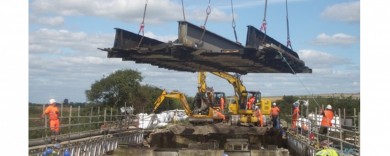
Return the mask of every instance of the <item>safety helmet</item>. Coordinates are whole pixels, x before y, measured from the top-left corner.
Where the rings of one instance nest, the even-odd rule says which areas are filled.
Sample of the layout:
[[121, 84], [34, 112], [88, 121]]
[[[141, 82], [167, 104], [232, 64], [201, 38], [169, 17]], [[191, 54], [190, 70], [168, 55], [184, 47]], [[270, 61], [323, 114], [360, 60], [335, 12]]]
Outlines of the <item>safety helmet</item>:
[[49, 102], [51, 104], [56, 103], [55, 99], [50, 99]]
[[331, 105], [327, 105], [326, 108], [327, 109], [332, 109], [332, 106]]
[[276, 106], [276, 105], [275, 101], [272, 105], [272, 106]]
[[255, 106], [256, 111], [258, 109], [260, 108], [257, 106]]
[[293, 105], [293, 107], [298, 107], [298, 103], [296, 102], [294, 102]]

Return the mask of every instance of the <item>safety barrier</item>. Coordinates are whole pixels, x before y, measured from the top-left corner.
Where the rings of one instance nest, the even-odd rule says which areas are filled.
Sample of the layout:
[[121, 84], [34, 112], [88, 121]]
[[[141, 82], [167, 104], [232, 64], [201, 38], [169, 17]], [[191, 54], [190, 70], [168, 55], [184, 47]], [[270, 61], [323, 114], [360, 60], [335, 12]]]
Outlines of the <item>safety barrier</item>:
[[304, 138], [300, 138], [300, 140], [298, 137], [294, 137], [293, 135], [288, 134], [287, 136], [288, 142], [288, 146], [290, 150], [294, 151], [297, 155], [304, 156], [315, 156], [316, 151], [318, 150], [314, 148], [314, 147], [310, 145], [308, 140]]
[[135, 130], [133, 131], [129, 131], [111, 134], [98, 136], [76, 140], [74, 140], [67, 142], [62, 142], [61, 144], [55, 145], [50, 144], [50, 145], [39, 146], [35, 147], [30, 147], [29, 154], [31, 156], [40, 156], [49, 155], [49, 153], [54, 153], [57, 155], [65, 155], [65, 152], [71, 156], [97, 156], [102, 155], [110, 151], [113, 151], [117, 149], [119, 144], [136, 145], [141, 145], [143, 141], [143, 137], [144, 135], [142, 131]]
[[319, 147], [324, 146], [332, 148], [344, 155], [359, 155], [360, 147], [360, 136], [359, 127], [355, 125], [359, 117], [356, 113], [356, 109], [354, 109], [353, 122], [352, 126], [352, 121], [346, 126], [346, 114], [345, 108], [343, 116], [341, 113], [341, 109], [335, 112], [335, 117], [332, 122], [332, 126], [328, 128], [328, 132], [324, 134], [319, 133], [321, 118], [322, 116], [318, 115], [316, 108], [315, 113], [311, 114], [306, 113], [307, 118], [301, 118], [295, 123], [297, 124], [295, 129], [289, 129], [292, 130], [288, 132], [288, 147], [299, 155], [314, 156], [316, 151], [318, 152], [321, 148]]
[[324, 134], [319, 133], [320, 126], [310, 123], [316, 121], [304, 120], [300, 121], [302, 125], [309, 125], [309, 128], [297, 127], [296, 129], [292, 129], [287, 133], [288, 141], [288, 146], [290, 150], [292, 150], [299, 155], [308, 156], [314, 156], [316, 152], [317, 152], [321, 149], [320, 146], [324, 146], [335, 149], [335, 150], [344, 155], [359, 155], [360, 148], [359, 141], [360, 135], [359, 131], [355, 131], [337, 127], [332, 127], [327, 129], [335, 129], [332, 131], [328, 130], [328, 133]]

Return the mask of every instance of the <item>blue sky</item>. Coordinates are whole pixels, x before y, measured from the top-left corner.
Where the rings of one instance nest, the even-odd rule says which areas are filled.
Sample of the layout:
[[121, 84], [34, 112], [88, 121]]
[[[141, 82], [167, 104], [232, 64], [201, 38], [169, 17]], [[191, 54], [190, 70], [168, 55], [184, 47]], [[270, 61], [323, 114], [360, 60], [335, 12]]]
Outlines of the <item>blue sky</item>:
[[[143, 83], [171, 90], [177, 89], [191, 96], [195, 95], [197, 83], [197, 73], [179, 72], [160, 68], [146, 64], [136, 64], [130, 61], [121, 61], [121, 59], [107, 58], [106, 53], [96, 48], [112, 48], [115, 35], [114, 28], [119, 28], [138, 33], [146, 0], [113, 0], [109, 1], [99, 0], [72, 1], [66, 0], [30, 0], [29, 5], [28, 70], [29, 102], [40, 103], [47, 103], [50, 98], [54, 98], [61, 102], [66, 98], [73, 102], [86, 102], [85, 91], [89, 89], [92, 83], [120, 69], [131, 69], [140, 71], [144, 78]], [[288, 0], [290, 35], [293, 48], [308, 67], [313, 69], [313, 74], [264, 74], [260, 73], [243, 75], [242, 79], [248, 90], [260, 90], [263, 96], [294, 95], [332, 93], [360, 93], [360, 0]], [[149, 0], [145, 20], [145, 35], [165, 42], [177, 39], [177, 20], [183, 20], [181, 0]], [[237, 34], [240, 42], [245, 44], [247, 25], [252, 25], [259, 28], [264, 16], [264, 0], [233, 0]], [[211, 11], [206, 28], [211, 31], [233, 41], [234, 37], [232, 26], [231, 4], [229, 0], [210, 0]], [[267, 34], [282, 43], [286, 43], [287, 35], [285, 0], [269, 0], [267, 10]], [[184, 0], [184, 5], [186, 20], [197, 25], [203, 25], [209, 0]], [[229, 82], [208, 73], [206, 82], [217, 91], [223, 91], [229, 95], [235, 94]]]

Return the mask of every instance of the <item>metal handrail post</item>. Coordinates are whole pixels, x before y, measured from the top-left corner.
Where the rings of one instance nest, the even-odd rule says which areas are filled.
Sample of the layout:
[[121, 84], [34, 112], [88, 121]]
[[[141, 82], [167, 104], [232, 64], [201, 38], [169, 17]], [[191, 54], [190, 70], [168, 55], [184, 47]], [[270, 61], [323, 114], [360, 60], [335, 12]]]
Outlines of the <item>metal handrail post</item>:
[[[92, 129], [92, 117], [93, 111], [93, 107], [91, 107], [90, 116], [89, 117], [90, 121], [89, 119], [90, 130]], [[92, 133], [91, 132], [91, 131], [88, 132]]]
[[[315, 127], [317, 127], [317, 123], [318, 123], [317, 118], [318, 113], [317, 115], [318, 112], [317, 111], [317, 106], [315, 109]], [[319, 141], [319, 137], [316, 137], [317, 144]], [[319, 132], [319, 129], [317, 128], [317, 132]]]
[[356, 131], [357, 128], [356, 125], [356, 108], [352, 109], [354, 110], [353, 121], [353, 125]]
[[60, 119], [64, 118], [63, 117], [63, 104], [59, 104], [61, 105], [61, 106], [60, 110], [61, 108], [60, 113]]
[[111, 106], [110, 111], [110, 121], [112, 122], [113, 121], [112, 117], [113, 113], [113, 110]]
[[[80, 106], [78, 106], [78, 113], [77, 120], [79, 124], [80, 122]], [[78, 131], [79, 135], [81, 131], [79, 129]]]
[[[45, 115], [44, 117], [44, 124], [45, 122], [44, 129], [44, 136], [41, 137], [46, 138], [47, 138], [47, 119]], [[42, 112], [46, 111], [45, 110], [45, 105], [41, 105], [43, 106], [42, 110], [44, 110]]]
[[68, 126], [68, 141], [70, 142], [71, 127], [71, 123], [72, 113], [72, 105], [70, 105], [69, 110]]
[[[342, 135], [342, 125], [341, 121], [339, 121], [340, 123], [340, 131], [339, 129], [340, 140], [343, 140]], [[343, 142], [340, 142], [340, 148], [342, 152], [343, 150]], [[341, 113], [340, 108], [338, 109], [339, 115], [339, 120], [341, 117]], [[344, 115], [344, 122], [345, 120], [345, 114]], [[345, 113], [345, 109], [344, 108], [344, 113]]]
[[100, 116], [100, 105], [98, 108], [97, 118], [98, 117], [97, 121], [98, 125], [97, 125], [99, 128]]
[[106, 107], [104, 110], [104, 125], [106, 122]]

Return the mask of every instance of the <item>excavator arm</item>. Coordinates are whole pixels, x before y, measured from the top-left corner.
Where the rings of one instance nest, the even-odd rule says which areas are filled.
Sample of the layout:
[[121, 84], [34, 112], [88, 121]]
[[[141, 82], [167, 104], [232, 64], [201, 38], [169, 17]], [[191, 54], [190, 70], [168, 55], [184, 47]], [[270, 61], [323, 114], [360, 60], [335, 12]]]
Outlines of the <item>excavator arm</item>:
[[246, 88], [243, 84], [241, 80], [237, 77], [226, 72], [209, 72], [215, 75], [228, 81], [233, 86], [235, 93], [235, 100], [240, 104], [242, 104], [246, 102], [247, 97], [247, 93]]
[[221, 113], [217, 111], [210, 107], [206, 107], [207, 111], [207, 114], [200, 114], [199, 111], [195, 111], [191, 111], [191, 110], [184, 94], [177, 91], [173, 91], [169, 93], [168, 93], [164, 90], [154, 103], [154, 107], [153, 112], [155, 112], [160, 105], [161, 105], [165, 98], [168, 98], [180, 100], [181, 105], [184, 109], [186, 113], [189, 117], [189, 122], [192, 123], [208, 123], [217, 121], [221, 121], [225, 120], [225, 116]]
[[161, 105], [165, 98], [177, 99], [180, 100], [180, 103], [183, 108], [188, 116], [191, 116], [193, 114], [183, 93], [178, 92], [174, 91], [169, 93], [167, 93], [164, 89], [161, 95], [160, 95], [154, 103], [154, 107], [153, 112], [155, 112], [160, 105]]
[[261, 110], [263, 114], [268, 115], [270, 114], [270, 108], [271, 102], [269, 99], [265, 99], [261, 98], [261, 93], [257, 91], [247, 91], [245, 86], [243, 84], [239, 77], [228, 73], [226, 72], [209, 72], [217, 76], [226, 80], [233, 86], [235, 93], [235, 94], [234, 98], [236, 102], [235, 104], [237, 105], [230, 107], [229, 105], [229, 110], [235, 114], [252, 114], [252, 110], [244, 110], [247, 103], [248, 94], [251, 94], [255, 96], [257, 100], [255, 101], [255, 105], [259, 105], [261, 106]]
[[206, 77], [205, 72], [198, 72], [198, 92], [201, 93], [205, 93], [207, 89], [206, 81]]

